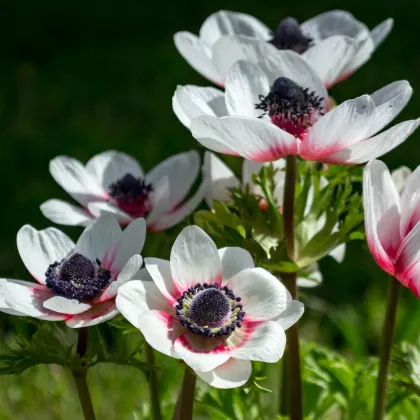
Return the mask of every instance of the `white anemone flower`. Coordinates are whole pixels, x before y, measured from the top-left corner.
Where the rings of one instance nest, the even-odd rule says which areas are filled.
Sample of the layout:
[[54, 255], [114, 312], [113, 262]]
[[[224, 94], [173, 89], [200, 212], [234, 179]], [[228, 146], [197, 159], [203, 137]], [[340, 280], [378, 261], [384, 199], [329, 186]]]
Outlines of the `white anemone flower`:
[[[254, 174], [258, 174], [262, 167], [270, 165], [251, 161], [244, 159], [242, 169], [242, 182], [238, 179], [230, 168], [219, 158], [211, 152], [206, 152], [204, 156], [203, 172], [203, 176], [206, 182], [206, 190], [205, 199], [209, 207], [213, 208], [213, 200], [231, 203], [231, 189], [248, 186], [251, 193], [257, 196], [264, 197], [261, 188], [253, 183], [252, 178]], [[280, 159], [271, 163], [276, 170], [274, 177], [274, 181], [275, 187], [273, 193], [273, 198], [280, 212], [283, 206], [284, 183], [285, 173], [285, 159]], [[318, 264], [314, 263], [302, 270], [302, 276], [298, 276], [298, 287], [314, 287], [320, 285], [323, 280], [322, 274], [319, 269]], [[325, 223], [325, 217], [320, 217], [315, 224], [311, 224], [306, 230], [306, 235], [309, 240], [322, 229]], [[332, 250], [328, 255], [332, 257], [339, 263], [343, 262], [346, 247], [344, 242]], [[305, 208], [304, 217], [308, 214], [312, 206], [314, 199], [313, 187], [309, 190]], [[321, 188], [328, 184], [325, 178], [321, 178]], [[265, 203], [262, 198], [260, 206], [263, 212]]]
[[173, 98], [173, 109], [182, 123], [191, 130], [193, 137], [206, 148], [220, 153], [241, 156], [249, 160], [260, 162], [274, 161], [289, 155], [299, 155], [302, 159], [337, 164], [360, 164], [385, 154], [403, 142], [419, 125], [420, 119], [402, 122], [378, 134], [385, 127], [400, 113], [411, 97], [412, 89], [407, 81], [396, 81], [370, 94], [346, 101], [329, 111], [328, 94], [314, 68], [299, 55], [291, 51], [279, 51], [258, 63], [239, 61], [232, 66], [226, 80], [225, 93], [215, 88], [192, 86], [178, 87]]
[[145, 175], [139, 163], [132, 157], [124, 153], [111, 150], [99, 154], [93, 157], [84, 165], [79, 161], [69, 156], [59, 156], [50, 161], [50, 172], [56, 182], [80, 204], [82, 208], [58, 199], [51, 199], [41, 204], [41, 211], [49, 219], [57, 224], [86, 226], [93, 219], [105, 213], [113, 213], [123, 227], [139, 217], [145, 218], [149, 231], [161, 231], [174, 226], [194, 211], [203, 199], [204, 185], [200, 186], [195, 194], [190, 199], [185, 200], [200, 172], [200, 157], [196, 151], [177, 154], [163, 161]]
[[304, 308], [300, 302], [292, 300], [286, 289], [277, 279], [264, 269], [255, 268], [251, 255], [241, 248], [224, 248], [218, 250], [209, 236], [197, 226], [189, 226], [182, 231], [174, 243], [169, 261], [153, 258], [146, 258], [145, 263], [148, 274], [143, 274], [143, 280], [129, 282], [119, 289], [116, 305], [125, 318], [142, 332], [147, 342], [155, 349], [169, 356], [183, 360], [204, 381], [217, 388], [233, 388], [245, 384], [252, 372], [251, 360], [275, 363], [282, 357], [286, 342], [285, 330], [295, 323], [303, 315]]
[[406, 287], [410, 288], [420, 299], [420, 166], [412, 173], [408, 168], [402, 167], [391, 174], [384, 163], [374, 159], [365, 167], [363, 177], [363, 187], [365, 214], [365, 226], [367, 242], [371, 253], [377, 264], [386, 272], [395, 277]]
[[315, 67], [324, 83], [328, 87], [346, 78], [368, 61], [374, 51], [390, 33], [393, 25], [393, 19], [387, 19], [370, 31], [366, 25], [359, 21], [349, 12], [340, 10], [329, 11], [316, 16], [300, 24], [296, 19], [289, 17], [282, 20], [274, 33], [264, 24], [254, 17], [247, 14], [222, 10], [209, 16], [200, 28], [199, 36], [186, 31], [175, 33], [174, 41], [178, 51], [195, 70], [214, 83], [223, 86], [230, 67], [240, 59], [256, 61], [268, 56], [277, 50], [290, 50], [300, 53]]
[[114, 216], [108, 214], [97, 219], [86, 227], [76, 244], [64, 233], [54, 228], [49, 228], [39, 231], [28, 225], [22, 226], [17, 235], [17, 245], [20, 256], [26, 267], [37, 283], [5, 278], [0, 279], [0, 311], [14, 315], [27, 316], [50, 321], [65, 321], [68, 327], [76, 328], [92, 326], [110, 319], [118, 314], [115, 302], [118, 288], [132, 279], [139, 271], [142, 264], [141, 251], [145, 240], [146, 228], [144, 219], [134, 220], [123, 232]]

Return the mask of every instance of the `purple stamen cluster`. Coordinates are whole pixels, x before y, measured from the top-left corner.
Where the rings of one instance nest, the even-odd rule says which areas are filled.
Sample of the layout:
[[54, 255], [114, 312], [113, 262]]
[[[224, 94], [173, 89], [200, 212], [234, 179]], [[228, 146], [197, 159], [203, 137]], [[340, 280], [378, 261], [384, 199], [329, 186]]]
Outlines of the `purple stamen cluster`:
[[241, 298], [235, 296], [233, 291], [226, 286], [219, 288], [218, 284], [199, 283], [184, 292], [182, 296], [178, 298], [178, 303], [175, 308], [178, 317], [182, 325], [194, 333], [207, 337], [214, 337], [228, 335], [236, 329], [241, 327], [241, 323], [245, 315], [241, 303], [240, 305]]
[[60, 296], [70, 299], [75, 299], [82, 301], [92, 298], [94, 296], [110, 283], [111, 277], [109, 270], [101, 267], [101, 263], [98, 259], [94, 262], [79, 253], [76, 253], [60, 262], [55, 262], [49, 266], [46, 272], [46, 286], [54, 293]]
[[271, 118], [272, 122], [281, 128], [298, 137], [311, 125], [311, 116], [316, 111], [321, 111], [323, 98], [319, 98], [315, 92], [309, 92], [309, 88], [303, 88], [288, 78], [280, 77], [273, 84], [267, 96], [259, 95], [260, 103], [256, 104], [255, 108], [263, 111], [261, 117], [267, 114]]
[[291, 17], [289, 17], [282, 20], [279, 25], [273, 37], [269, 42], [277, 48], [281, 50], [291, 50], [296, 52], [300, 54], [306, 51], [310, 46], [312, 39], [304, 35], [297, 20]]
[[153, 189], [152, 184], [147, 184], [144, 179], [134, 177], [133, 175], [128, 173], [114, 183], [110, 184], [108, 188], [110, 196], [114, 199], [118, 206], [129, 214], [136, 217], [146, 217], [150, 212], [149, 194]]

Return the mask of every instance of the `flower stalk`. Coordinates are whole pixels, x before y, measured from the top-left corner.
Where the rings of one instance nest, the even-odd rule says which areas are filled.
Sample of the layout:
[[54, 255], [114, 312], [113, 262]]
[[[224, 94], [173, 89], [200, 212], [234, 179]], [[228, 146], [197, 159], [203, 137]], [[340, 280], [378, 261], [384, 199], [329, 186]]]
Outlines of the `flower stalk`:
[[185, 366], [183, 381], [182, 386], [175, 409], [173, 417], [173, 420], [193, 420], [193, 408], [195, 392], [196, 381], [196, 377], [191, 371], [188, 366]]
[[[152, 416], [153, 420], [162, 420], [162, 416], [160, 407], [159, 396], [159, 388], [158, 383], [157, 372], [152, 369], [149, 374], [148, 384], [149, 386], [149, 395], [151, 404]], [[155, 364], [154, 355], [152, 347], [148, 344], [146, 344], [145, 352], [146, 356], [147, 363], [152, 366]]]
[[[82, 369], [76, 370], [72, 370], [72, 374], [75, 381], [78, 394], [84, 417], [85, 420], [96, 420], [86, 378], [87, 369], [82, 361]], [[88, 335], [88, 327], [78, 328], [78, 337], [76, 351], [79, 356], [82, 359], [86, 353], [87, 349]]]
[[397, 309], [398, 301], [398, 294], [400, 286], [399, 281], [392, 276], [390, 276], [390, 281], [388, 299], [386, 313], [383, 327], [381, 348], [380, 349], [380, 361], [376, 392], [374, 415], [374, 420], [382, 420], [385, 416], [387, 389], [387, 384], [391, 354], [392, 342], [394, 333]]
[[[287, 409], [290, 415], [290, 420], [300, 420], [303, 418], [302, 397], [301, 372], [300, 362], [299, 339], [297, 325], [295, 324], [287, 330], [287, 346], [285, 362], [288, 365], [287, 372], [283, 377], [288, 379], [287, 384], [283, 383], [282, 389], [282, 393], [287, 393], [288, 406]], [[294, 216], [295, 192], [297, 168], [295, 155], [289, 155], [286, 160], [286, 168], [283, 207], [283, 217], [284, 235], [288, 257], [293, 261], [295, 258]], [[293, 300], [297, 298], [297, 283], [296, 273], [291, 273], [284, 276], [285, 284], [289, 291]]]

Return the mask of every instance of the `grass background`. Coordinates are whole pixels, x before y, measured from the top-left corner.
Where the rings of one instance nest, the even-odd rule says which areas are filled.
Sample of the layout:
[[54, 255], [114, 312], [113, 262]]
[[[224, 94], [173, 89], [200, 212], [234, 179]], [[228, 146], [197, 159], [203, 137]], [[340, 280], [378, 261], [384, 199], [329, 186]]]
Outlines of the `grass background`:
[[[0, 179], [2, 192], [0, 250], [0, 273], [2, 277], [30, 279], [20, 259], [15, 244], [16, 233], [23, 224], [29, 223], [39, 229], [51, 225], [39, 212], [39, 204], [50, 198], [68, 198], [48, 173], [48, 161], [57, 155], [64, 153], [86, 162], [92, 155], [108, 149], [117, 149], [135, 155], [146, 170], [172, 154], [199, 146], [172, 113], [171, 98], [177, 84], [209, 84], [180, 57], [173, 44], [172, 35], [180, 29], [197, 33], [202, 22], [210, 14], [222, 8], [253, 14], [274, 29], [282, 17], [294, 16], [300, 21], [338, 6], [333, 0], [289, 2], [234, 0], [227, 3], [219, 0], [193, 2], [184, 0], [149, 3], [133, 0], [101, 1], [0, 0]], [[377, 353], [387, 285], [386, 275], [373, 263], [365, 245], [359, 242], [350, 244], [345, 262], [340, 266], [328, 258], [320, 264], [325, 278], [322, 287], [306, 292], [308, 311], [303, 322], [304, 335], [355, 358]], [[420, 2], [406, 0], [391, 2], [353, 0], [340, 3], [340, 7], [348, 10], [371, 28], [389, 16], [395, 19], [394, 31], [368, 63], [349, 79], [330, 90], [338, 102], [371, 92], [395, 80], [408, 79], [416, 92], [420, 86], [420, 58], [418, 17], [420, 13]], [[73, 401], [73, 385], [67, 381], [67, 374], [54, 367], [41, 367], [29, 371], [19, 377], [0, 377], [0, 419], [77, 419], [80, 413]], [[145, 395], [145, 383], [142, 375], [128, 368], [94, 368], [91, 378], [94, 402], [105, 419], [138, 418], [130, 412], [133, 404], [138, 406]], [[417, 340], [420, 306], [408, 290], [403, 290], [396, 339]], [[392, 169], [405, 164], [413, 169], [419, 164], [420, 136], [419, 130], [401, 146], [383, 158]], [[0, 313], [0, 334], [7, 341], [16, 333], [29, 334], [32, 329], [22, 322]], [[397, 121], [415, 118], [420, 114], [420, 95], [416, 93]], [[66, 232], [76, 239], [80, 228], [65, 228]], [[120, 413], [114, 407], [125, 407]]]

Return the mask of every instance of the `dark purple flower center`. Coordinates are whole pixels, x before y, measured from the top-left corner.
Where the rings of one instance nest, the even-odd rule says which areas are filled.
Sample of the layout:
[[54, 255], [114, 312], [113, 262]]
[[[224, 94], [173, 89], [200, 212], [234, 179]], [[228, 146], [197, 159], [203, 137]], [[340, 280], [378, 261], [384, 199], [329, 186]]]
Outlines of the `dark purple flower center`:
[[217, 284], [210, 285], [206, 284], [199, 284], [185, 291], [179, 299], [176, 308], [177, 315], [182, 325], [194, 333], [209, 337], [228, 335], [238, 327], [240, 327], [245, 314], [240, 303], [241, 298], [235, 296], [233, 292], [226, 287], [219, 288]]
[[76, 253], [60, 262], [55, 262], [49, 266], [46, 272], [46, 285], [51, 291], [60, 296], [70, 299], [76, 299], [80, 301], [86, 300], [93, 297], [110, 283], [111, 275], [109, 271], [101, 266], [101, 262], [97, 260], [94, 262], [79, 253]]
[[323, 98], [318, 97], [315, 92], [309, 92], [308, 88], [303, 88], [288, 78], [280, 77], [273, 84], [267, 96], [259, 95], [260, 102], [254, 106], [263, 111], [261, 117], [268, 114], [273, 124], [286, 131], [298, 138], [302, 139], [307, 129], [312, 123], [314, 113], [317, 112], [321, 115], [322, 105]]
[[300, 54], [306, 51], [309, 47], [312, 39], [304, 35], [297, 20], [291, 17], [289, 17], [282, 20], [279, 25], [273, 37], [269, 42], [277, 48], [281, 50], [291, 50], [296, 52]]
[[151, 184], [147, 184], [144, 179], [134, 177], [134, 176], [128, 173], [114, 183], [110, 184], [108, 188], [110, 195], [117, 205], [120, 208], [131, 216], [136, 217], [145, 217], [151, 212], [150, 193], [153, 189]]

